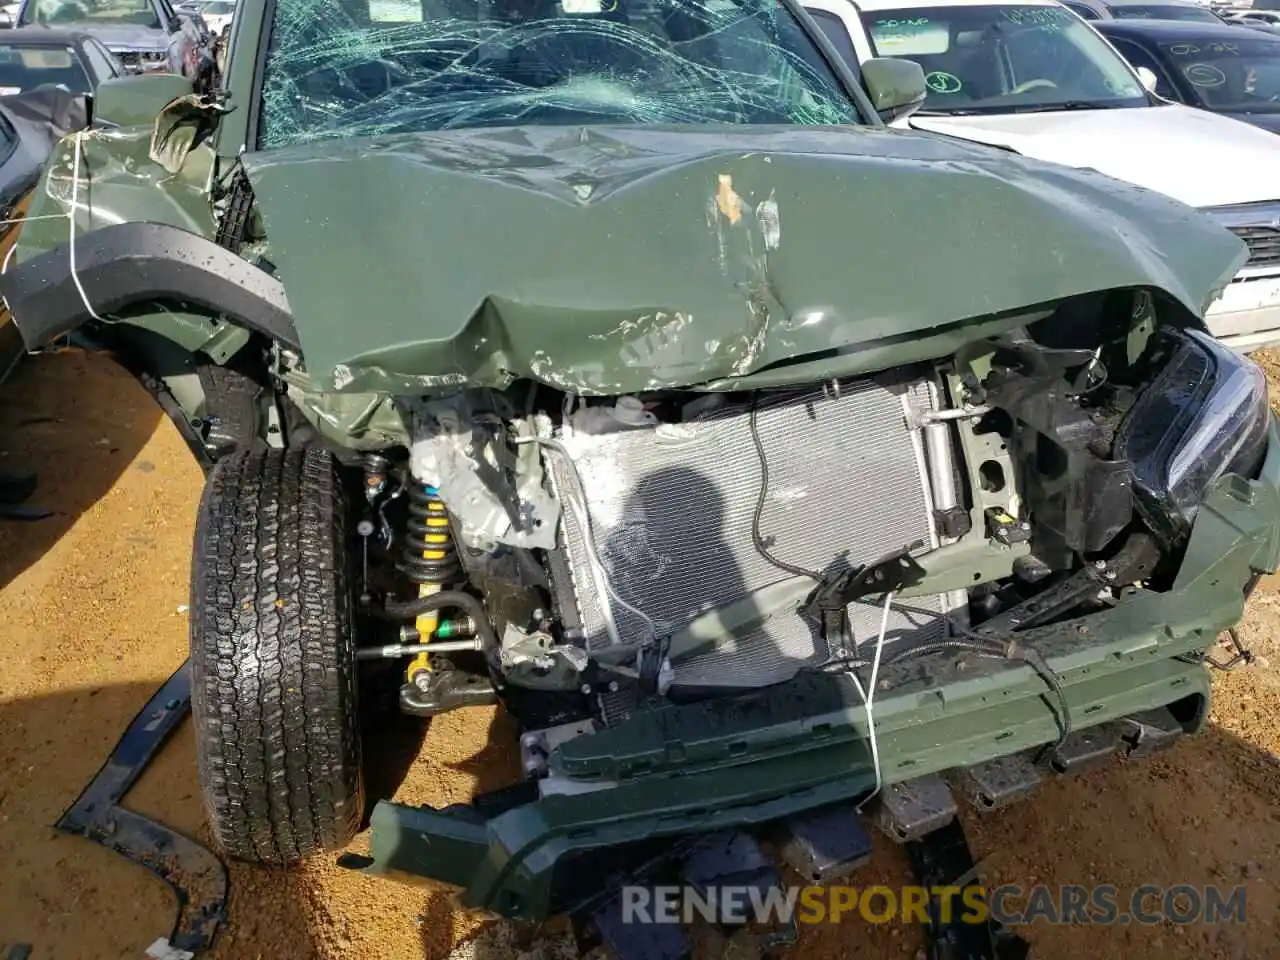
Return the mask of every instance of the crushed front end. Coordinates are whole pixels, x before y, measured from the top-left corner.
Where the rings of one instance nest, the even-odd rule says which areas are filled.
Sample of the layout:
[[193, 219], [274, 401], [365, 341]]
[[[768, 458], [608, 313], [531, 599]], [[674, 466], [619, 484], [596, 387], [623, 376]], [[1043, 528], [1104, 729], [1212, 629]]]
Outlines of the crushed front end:
[[[532, 127], [416, 135], [244, 154], [228, 172], [214, 225], [93, 220], [74, 261], [39, 207], [0, 289], [31, 349], [81, 327], [154, 351], [151, 331], [199, 356], [201, 394], [181, 409], [219, 465], [207, 524], [235, 521], [218, 539], [236, 562], [206, 564], [210, 597], [239, 597], [238, 571], [277, 579], [282, 549], [300, 569], [289, 602], [208, 614], [210, 649], [241, 644], [240, 670], [210, 659], [210, 685], [253, 717], [268, 682], [317, 729], [317, 706], [349, 704], [356, 674], [418, 716], [498, 702], [518, 721], [523, 778], [446, 810], [376, 803], [366, 871], [422, 877], [458, 887], [465, 906], [526, 919], [588, 909], [620, 878], [649, 883], [691, 845], [728, 831], [779, 839], [803, 875], [827, 881], [859, 859], [815, 861], [811, 818], [871, 816], [904, 844], [953, 822], [960, 801], [988, 810], [1030, 793], [1042, 777], [1164, 745], [1204, 724], [1210, 691], [1202, 654], [1241, 617], [1247, 591], [1280, 558], [1280, 444], [1259, 368], [1207, 335], [1203, 310], [1244, 263], [1245, 244], [1187, 207], [1105, 178], [942, 142], [881, 132]], [[344, 844], [356, 830], [358, 756], [327, 745], [358, 743], [351, 710], [334, 709], [323, 750], [299, 749], [297, 726], [282, 726], [281, 776], [341, 756], [343, 779], [319, 768], [300, 785], [314, 799], [340, 794], [341, 823], [323, 835], [266, 801], [237, 856], [282, 863]], [[100, 210], [133, 189], [150, 133], [93, 137], [83, 144]], [[320, 651], [332, 661], [286, 685], [258, 654], [278, 639], [275, 610], [325, 606], [302, 664]], [[264, 514], [312, 525], [305, 565], [289, 539], [245, 546]], [[68, 209], [75, 166], [69, 151], [45, 175], [46, 208]], [[208, 699], [211, 723], [237, 712]], [[219, 793], [229, 822], [246, 807]]]
[[[520, 721], [525, 782], [443, 810], [377, 804], [368, 872], [423, 876], [462, 888], [464, 905], [525, 919], [578, 910], [600, 897], [600, 876], [632, 876], [693, 839], [733, 828], [776, 839], [806, 818], [844, 806], [872, 817], [899, 843], [916, 840], [955, 818], [958, 798], [988, 810], [1029, 794], [1044, 776], [1090, 768], [1117, 753], [1147, 753], [1204, 724], [1210, 690], [1202, 654], [1240, 618], [1248, 589], [1277, 563], [1280, 529], [1280, 442], [1260, 369], [1206, 335], [1178, 306], [1132, 289], [1074, 299], [1017, 317], [1002, 334], [976, 338], [950, 356], [864, 376], [745, 391], [659, 391], [587, 399], [536, 386], [520, 392], [468, 391], [412, 406], [413, 440], [398, 484], [374, 475], [369, 502], [420, 488], [416, 541], [400, 567], [422, 573], [422, 597], [467, 582], [488, 598], [488, 619], [463, 618], [488, 689], [420, 645], [400, 698], [405, 709], [424, 714], [498, 698]], [[430, 601], [399, 606], [410, 640], [443, 635]]]

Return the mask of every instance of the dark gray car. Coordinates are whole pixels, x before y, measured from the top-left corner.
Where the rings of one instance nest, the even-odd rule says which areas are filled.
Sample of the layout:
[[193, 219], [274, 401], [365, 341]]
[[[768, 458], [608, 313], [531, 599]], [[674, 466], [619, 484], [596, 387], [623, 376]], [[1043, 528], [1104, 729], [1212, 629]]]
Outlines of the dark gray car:
[[1093, 25], [1135, 69], [1144, 68], [1155, 77], [1155, 93], [1162, 98], [1231, 117], [1274, 132], [1280, 132], [1280, 37], [1236, 26], [1164, 21], [1105, 21]]
[[1208, 23], [1222, 23], [1221, 19], [1211, 9], [1189, 0], [1064, 0], [1064, 4], [1083, 18], [1092, 21], [1143, 19], [1181, 20]]
[[197, 80], [207, 77], [214, 64], [208, 50], [206, 31], [198, 20], [179, 14], [168, 0], [23, 0], [16, 24], [20, 27], [50, 27], [83, 31], [96, 37], [128, 67], [146, 72], [156, 71], [177, 73]]

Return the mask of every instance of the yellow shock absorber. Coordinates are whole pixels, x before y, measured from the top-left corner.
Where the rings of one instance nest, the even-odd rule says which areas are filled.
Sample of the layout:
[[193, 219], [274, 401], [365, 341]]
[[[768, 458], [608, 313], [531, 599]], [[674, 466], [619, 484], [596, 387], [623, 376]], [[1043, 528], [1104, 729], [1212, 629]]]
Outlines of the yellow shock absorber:
[[[410, 494], [409, 544], [407, 549], [418, 553], [418, 562], [409, 564], [419, 585], [419, 598], [425, 598], [437, 594], [450, 584], [460, 570], [456, 549], [450, 530], [446, 507], [435, 486], [426, 485]], [[418, 615], [415, 624], [421, 643], [428, 645], [440, 626], [440, 615], [437, 610]], [[431, 669], [429, 655], [421, 652], [411, 660], [406, 670], [406, 677], [411, 683], [415, 674]]]

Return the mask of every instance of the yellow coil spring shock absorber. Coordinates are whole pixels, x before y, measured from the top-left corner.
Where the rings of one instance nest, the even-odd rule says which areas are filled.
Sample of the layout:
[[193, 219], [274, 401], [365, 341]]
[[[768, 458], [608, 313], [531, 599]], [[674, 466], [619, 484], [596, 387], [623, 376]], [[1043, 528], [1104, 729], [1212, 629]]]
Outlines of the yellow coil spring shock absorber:
[[[446, 507], [435, 486], [413, 483], [408, 490], [408, 518], [406, 526], [405, 545], [398, 564], [399, 569], [419, 585], [419, 597], [429, 597], [451, 585], [461, 573], [461, 565], [451, 531]], [[421, 643], [428, 644], [441, 628], [440, 612], [430, 612], [418, 616], [415, 625]], [[406, 671], [407, 682], [414, 682], [414, 677], [422, 671], [431, 669], [428, 654], [414, 656]]]

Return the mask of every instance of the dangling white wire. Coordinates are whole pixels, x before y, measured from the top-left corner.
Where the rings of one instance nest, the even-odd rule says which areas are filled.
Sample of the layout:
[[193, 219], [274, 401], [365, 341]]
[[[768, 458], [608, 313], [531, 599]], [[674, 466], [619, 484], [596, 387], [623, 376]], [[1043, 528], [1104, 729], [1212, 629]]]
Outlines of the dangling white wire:
[[889, 618], [892, 607], [893, 592], [891, 590], [885, 597], [868, 686], [869, 690], [864, 689], [855, 671], [851, 668], [849, 673], [864, 703], [865, 712], [875, 777], [875, 785], [873, 791], [859, 803], [856, 809], [859, 813], [868, 802], [878, 795], [882, 788], [882, 774], [873, 708], [881, 656], [887, 632]]
[[[33, 221], [50, 220], [61, 220], [67, 218], [68, 214], [50, 214], [30, 217], [19, 217], [8, 219], [0, 219], [0, 227], [12, 225], [22, 225]], [[10, 246], [0, 267], [0, 274], [6, 273], [18, 245], [15, 241]]]
[[102, 322], [103, 318], [96, 313], [78, 276], [76, 256], [76, 213], [78, 202], [79, 175], [82, 147], [82, 141], [85, 131], [79, 131], [73, 135], [74, 147], [70, 209], [68, 214], [69, 226], [69, 256], [71, 276], [88, 314], [94, 319]]

